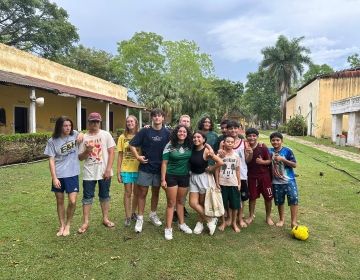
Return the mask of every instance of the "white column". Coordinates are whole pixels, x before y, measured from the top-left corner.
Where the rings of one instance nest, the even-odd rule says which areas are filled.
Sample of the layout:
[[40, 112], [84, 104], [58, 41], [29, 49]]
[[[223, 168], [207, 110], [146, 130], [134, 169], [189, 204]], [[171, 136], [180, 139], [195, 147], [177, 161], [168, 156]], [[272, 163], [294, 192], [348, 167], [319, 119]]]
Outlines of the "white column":
[[334, 114], [336, 115], [332, 115], [332, 141], [335, 142], [336, 140], [336, 135], [341, 134], [342, 134], [342, 121], [343, 115], [341, 114]]
[[76, 107], [77, 111], [77, 130], [80, 131], [82, 130], [81, 124], [82, 120], [81, 109], [81, 97], [77, 97], [77, 109]]
[[140, 108], [139, 113], [139, 128], [142, 128], [143, 124], [142, 117], [142, 111]]
[[110, 103], [106, 103], [106, 123], [105, 130], [108, 131], [110, 130], [110, 120], [109, 122], [110, 118]]
[[29, 120], [29, 132], [32, 133], [36, 133], [36, 95], [35, 90], [33, 87], [30, 92], [30, 103]]
[[126, 107], [126, 119], [129, 115], [129, 109], [130, 108]]
[[351, 112], [350, 114], [349, 112], [348, 123], [348, 134], [347, 143], [350, 145], [355, 145], [359, 144], [360, 140], [360, 112]]

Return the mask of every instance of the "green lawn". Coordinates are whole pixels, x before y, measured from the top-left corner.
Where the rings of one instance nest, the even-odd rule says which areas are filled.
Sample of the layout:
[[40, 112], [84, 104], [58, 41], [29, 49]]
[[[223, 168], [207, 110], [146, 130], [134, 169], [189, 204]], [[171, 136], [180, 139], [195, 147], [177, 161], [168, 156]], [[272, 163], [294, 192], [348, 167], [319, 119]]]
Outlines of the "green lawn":
[[[264, 222], [264, 209], [262, 199], [258, 201], [255, 223], [237, 235], [228, 228], [223, 234], [217, 231], [213, 237], [204, 234], [200, 236], [182, 234], [175, 228], [173, 241], [165, 241], [163, 235], [163, 227], [156, 228], [149, 223], [145, 222], [143, 233], [135, 234], [132, 228], [123, 228], [122, 187], [114, 180], [112, 186], [112, 201], [111, 216], [117, 225], [114, 230], [108, 229], [101, 225], [101, 217], [99, 203], [95, 203], [92, 211], [91, 226], [86, 234], [78, 236], [75, 232], [81, 222], [81, 199], [79, 195], [71, 237], [56, 237], [57, 223], [54, 195], [49, 191], [50, 179], [47, 162], [38, 163], [0, 169], [0, 186], [1, 190], [0, 207], [0, 279], [303, 279], [360, 279], [360, 241], [358, 216], [360, 216], [360, 182], [340, 171], [334, 169], [324, 162], [346, 171], [360, 179], [360, 165], [287, 140], [289, 146], [293, 149], [298, 160], [297, 177], [300, 194], [299, 222], [310, 228], [310, 238], [305, 242], [291, 239], [289, 226], [283, 228], [269, 227]], [[165, 210], [165, 195], [162, 191], [159, 213], [163, 219]], [[193, 211], [188, 223], [192, 228], [195, 224], [195, 215]], [[289, 225], [289, 212], [287, 208], [286, 217]], [[277, 219], [277, 212], [275, 208], [273, 217]], [[325, 176], [318, 176], [321, 171]]]

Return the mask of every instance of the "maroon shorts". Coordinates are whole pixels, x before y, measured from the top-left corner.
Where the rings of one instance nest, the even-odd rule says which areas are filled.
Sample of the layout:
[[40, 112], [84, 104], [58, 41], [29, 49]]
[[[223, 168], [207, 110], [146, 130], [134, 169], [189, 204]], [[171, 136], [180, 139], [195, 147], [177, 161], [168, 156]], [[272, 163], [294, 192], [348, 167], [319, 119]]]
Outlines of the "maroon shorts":
[[265, 200], [269, 201], [272, 200], [273, 196], [272, 189], [272, 183], [271, 179], [270, 174], [260, 174], [255, 178], [248, 177], [249, 198], [251, 200], [255, 200], [260, 197], [260, 194], [262, 194]]

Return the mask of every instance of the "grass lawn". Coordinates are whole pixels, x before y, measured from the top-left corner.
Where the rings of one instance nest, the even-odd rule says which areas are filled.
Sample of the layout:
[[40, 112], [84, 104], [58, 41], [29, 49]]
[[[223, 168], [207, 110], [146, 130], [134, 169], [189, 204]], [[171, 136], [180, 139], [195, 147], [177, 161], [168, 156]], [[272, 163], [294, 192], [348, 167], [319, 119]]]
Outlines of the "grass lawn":
[[[101, 225], [101, 214], [98, 202], [94, 203], [91, 215], [91, 226], [86, 234], [80, 235], [75, 233], [81, 222], [81, 197], [79, 196], [71, 236], [64, 238], [55, 236], [58, 228], [54, 196], [50, 191], [50, 178], [47, 162], [43, 162], [0, 169], [0, 187], [1, 191], [0, 206], [0, 279], [303, 279], [360, 279], [360, 241], [358, 216], [360, 216], [360, 182], [340, 171], [335, 170], [318, 159], [345, 170], [360, 180], [360, 165], [287, 140], [287, 145], [293, 148], [298, 161], [297, 176], [300, 195], [299, 221], [310, 228], [310, 237], [306, 242], [293, 239], [289, 233], [289, 208], [286, 209], [287, 226], [283, 228], [269, 227], [264, 222], [264, 208], [262, 198], [258, 202], [255, 222], [249, 227], [238, 234], [229, 229], [222, 233], [217, 231], [213, 237], [203, 234], [199, 236], [181, 234], [174, 226], [174, 241], [165, 241], [163, 235], [163, 227], [157, 228], [145, 221], [142, 234], [135, 234], [132, 228], [123, 228], [124, 213], [122, 204], [123, 192], [122, 186], [113, 179], [111, 217], [118, 224], [114, 230], [108, 229]], [[165, 195], [162, 191], [159, 213], [163, 220], [165, 209]], [[193, 228], [196, 222], [195, 214], [192, 210], [188, 224]], [[277, 219], [277, 212], [274, 207], [273, 216]], [[321, 171], [325, 176], [318, 176]]]

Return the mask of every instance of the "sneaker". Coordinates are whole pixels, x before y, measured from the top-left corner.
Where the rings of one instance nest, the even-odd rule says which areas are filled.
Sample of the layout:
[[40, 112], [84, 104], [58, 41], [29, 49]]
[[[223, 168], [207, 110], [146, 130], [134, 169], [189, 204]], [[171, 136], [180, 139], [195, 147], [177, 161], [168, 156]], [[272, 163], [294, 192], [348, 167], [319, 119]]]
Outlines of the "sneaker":
[[196, 234], [201, 234], [204, 228], [203, 223], [199, 222], [197, 222], [195, 227], [193, 231], [195, 235]]
[[176, 223], [178, 222], [178, 218], [177, 211], [174, 211], [173, 216], [173, 221], [171, 222]]
[[127, 227], [131, 225], [131, 218], [129, 217], [130, 218], [125, 218], [124, 222], [124, 226]]
[[192, 230], [184, 223], [183, 224], [179, 224], [179, 229], [183, 232], [188, 234], [192, 234]]
[[136, 213], [132, 213], [131, 218], [132, 221], [136, 221], [137, 219], [137, 214]]
[[143, 223], [143, 219], [137, 219], [135, 226], [135, 231], [136, 233], [140, 233], [142, 231]]
[[149, 218], [152, 224], [156, 226], [161, 226], [162, 224], [162, 223], [157, 215], [158, 214], [151, 214], [153, 215], [149, 215]]
[[165, 228], [165, 235], [164, 235], [166, 240], [171, 240], [173, 239], [172, 228]]
[[210, 235], [213, 235], [216, 229], [217, 218], [212, 218], [210, 222], [207, 223], [207, 226], [209, 230]]

